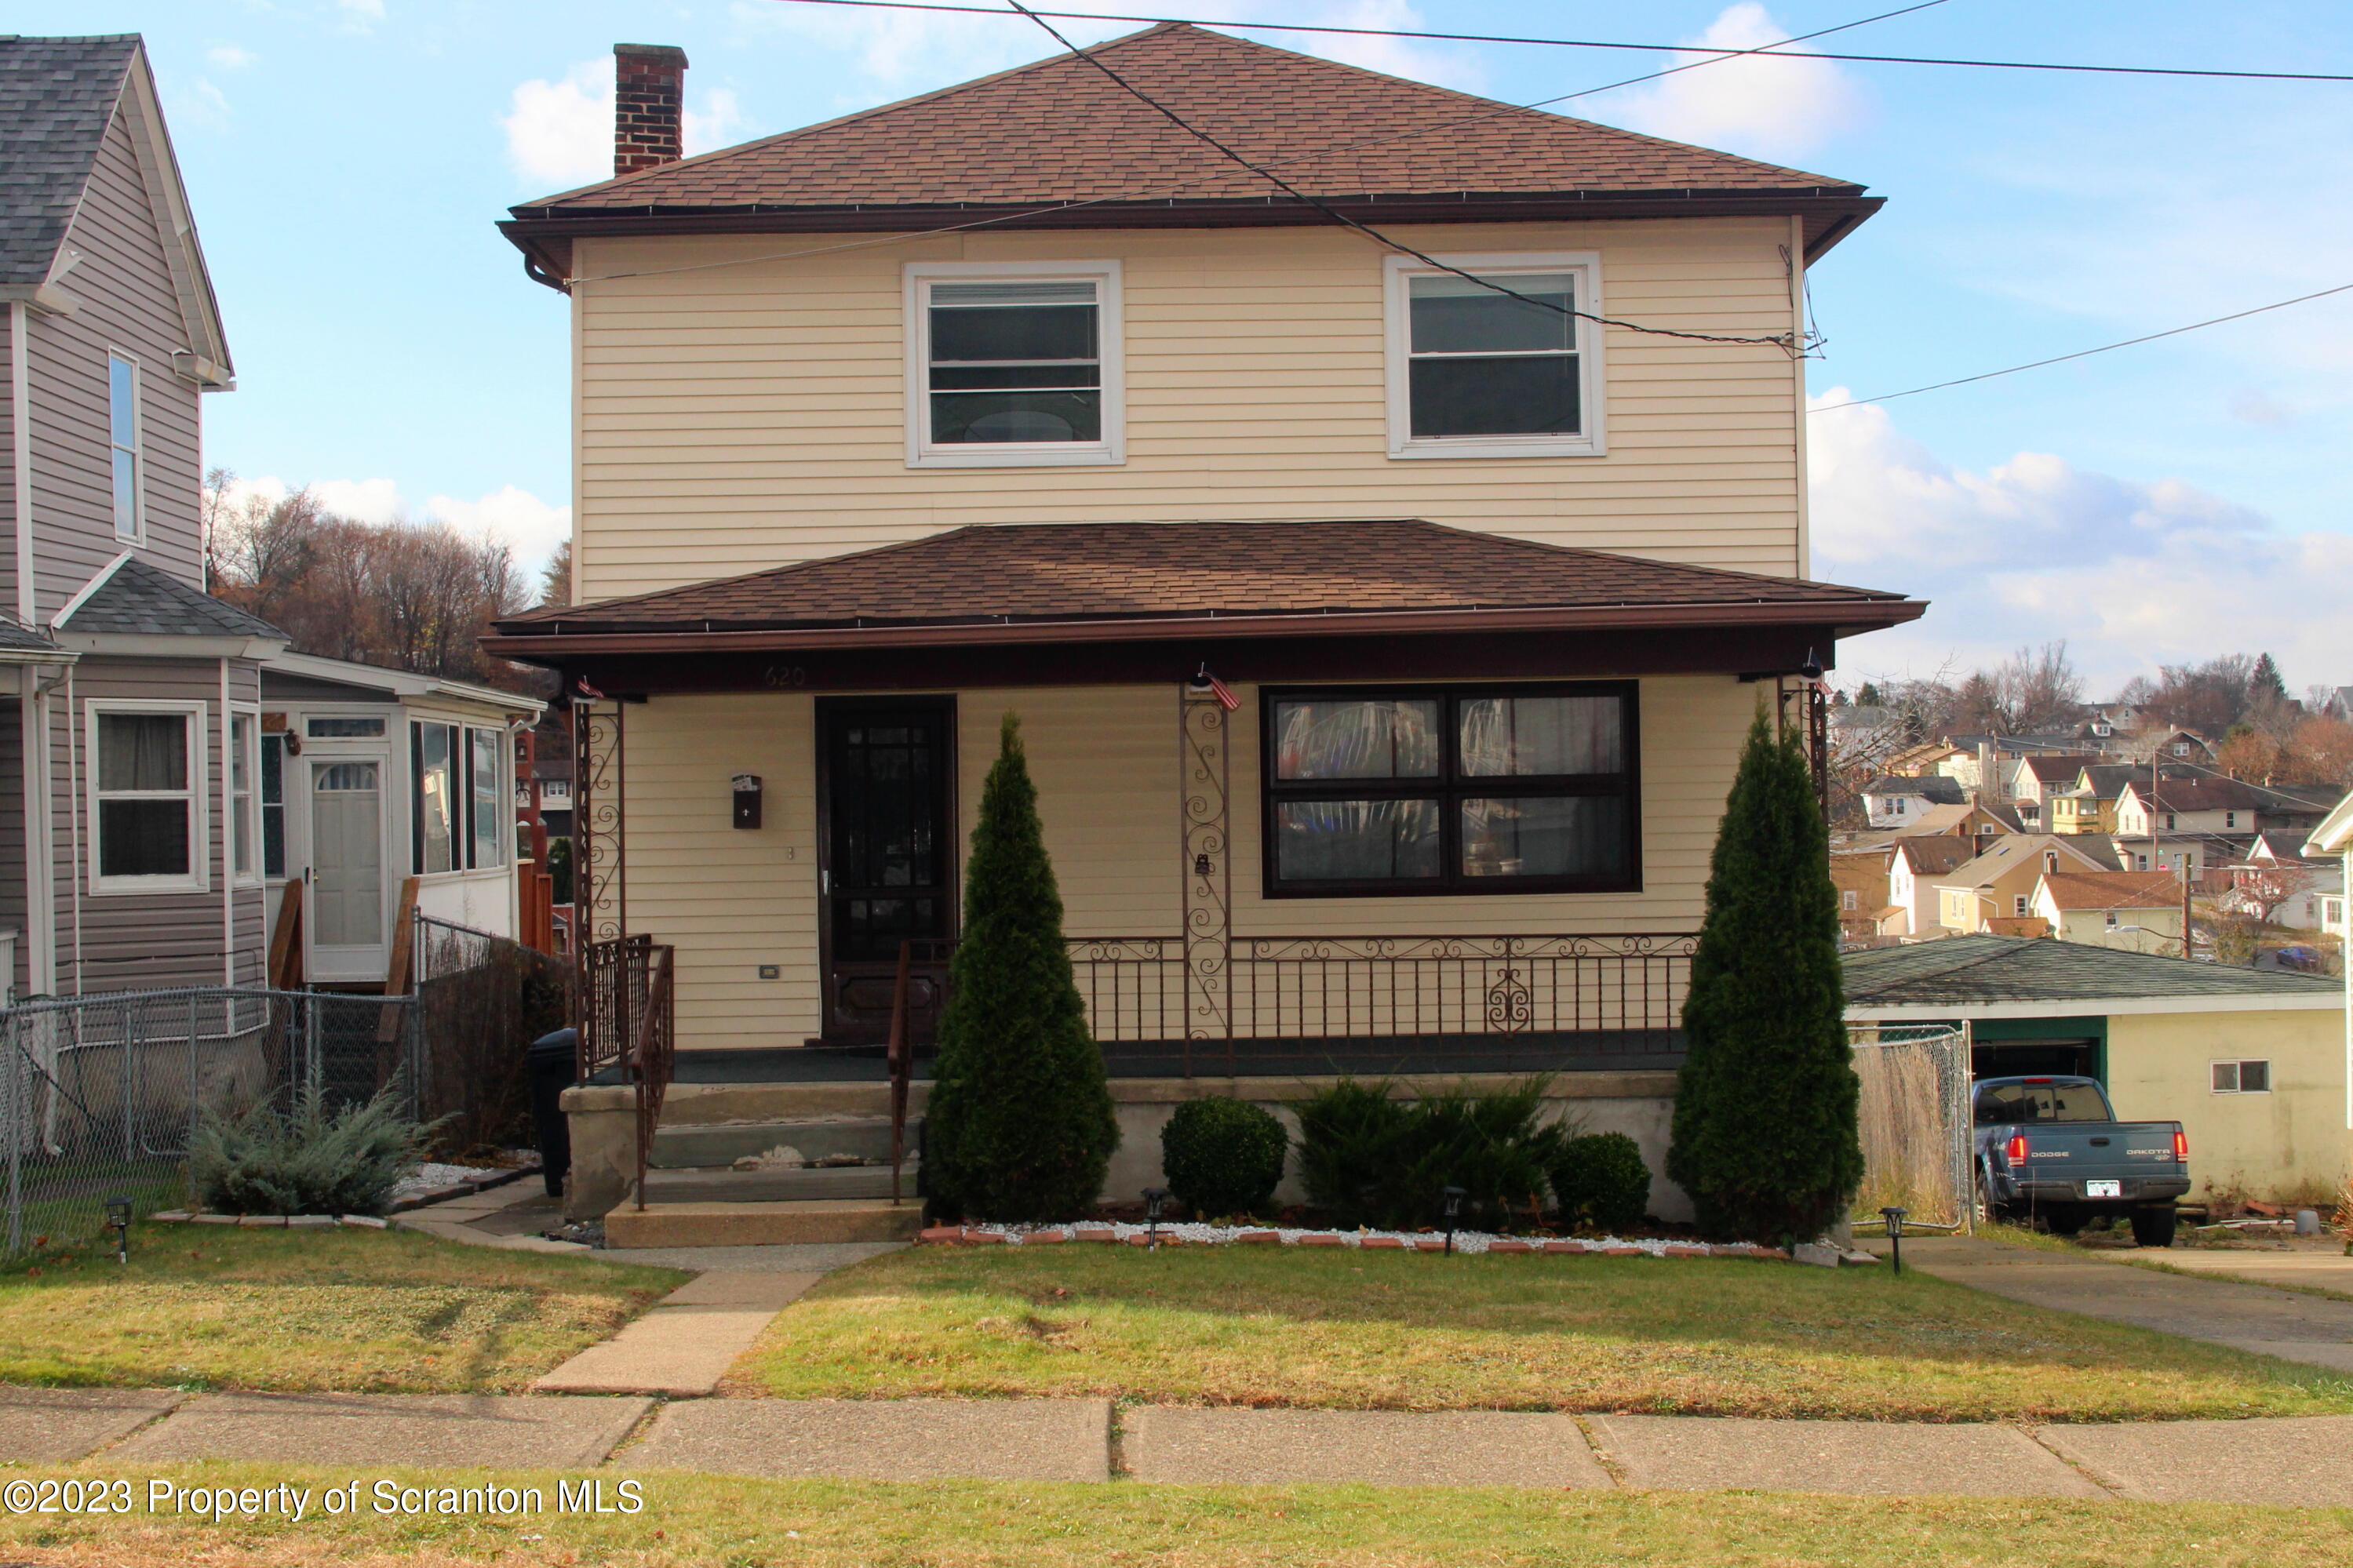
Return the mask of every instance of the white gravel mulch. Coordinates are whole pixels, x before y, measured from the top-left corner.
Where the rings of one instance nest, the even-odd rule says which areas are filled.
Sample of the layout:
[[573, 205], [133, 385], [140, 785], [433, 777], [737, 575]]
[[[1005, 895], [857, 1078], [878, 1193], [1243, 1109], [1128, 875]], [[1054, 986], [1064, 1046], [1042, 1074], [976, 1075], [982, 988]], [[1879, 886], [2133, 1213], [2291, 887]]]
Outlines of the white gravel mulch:
[[[1195, 1222], [1163, 1222], [1156, 1227], [1160, 1237], [1188, 1245], [1229, 1245], [1244, 1235], [1262, 1235], [1271, 1230], [1283, 1246], [1297, 1246], [1307, 1237], [1332, 1237], [1344, 1247], [1361, 1247], [1368, 1240], [1393, 1239], [1409, 1249], [1420, 1241], [1442, 1238], [1443, 1233], [1384, 1230], [1345, 1231], [1260, 1226], [1218, 1226]], [[1669, 1248], [1697, 1249], [1725, 1256], [1757, 1255], [1747, 1244], [1715, 1245], [1679, 1239], [1647, 1237], [1588, 1237], [1570, 1238], [1513, 1237], [1461, 1229], [1454, 1233], [1454, 1249], [1462, 1253], [1484, 1253], [1496, 1242], [1512, 1241], [1540, 1248], [1548, 1239], [1574, 1239], [1591, 1250], [1632, 1247], [1652, 1256], [1663, 1256]], [[968, 1223], [964, 1228], [969, 1232], [1001, 1235], [1007, 1243], [1019, 1245], [1033, 1232], [1053, 1232], [1069, 1238], [1074, 1232], [1111, 1230], [1120, 1242], [1146, 1236], [1152, 1228], [1144, 1224], [1115, 1221], [1092, 1221], [1057, 1225]]]

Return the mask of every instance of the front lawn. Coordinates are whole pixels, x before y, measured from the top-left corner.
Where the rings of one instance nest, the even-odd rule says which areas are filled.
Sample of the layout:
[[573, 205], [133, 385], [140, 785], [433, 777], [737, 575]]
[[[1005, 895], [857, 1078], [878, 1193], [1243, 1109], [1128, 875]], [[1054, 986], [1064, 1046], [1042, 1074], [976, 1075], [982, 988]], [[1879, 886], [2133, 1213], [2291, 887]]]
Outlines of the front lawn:
[[[548, 1515], [504, 1520], [311, 1516], [301, 1523], [0, 1516], [0, 1549], [13, 1558], [85, 1568], [303, 1568], [327, 1562], [360, 1568], [438, 1568], [496, 1563], [501, 1568], [590, 1563], [650, 1568], [1090, 1568], [1139, 1562], [1203, 1568], [2342, 1568], [2350, 1513], [2239, 1506], [1954, 1498], [1869, 1499], [1785, 1494], [1580, 1493], [1340, 1487], [1194, 1488], [1104, 1484], [777, 1482], [629, 1470], [624, 1455], [607, 1482], [634, 1474], [645, 1489], [646, 1510], [634, 1516]], [[245, 1465], [206, 1465], [164, 1471], [189, 1486], [266, 1488], [284, 1480], [317, 1490], [351, 1477]], [[406, 1485], [482, 1486], [483, 1472], [394, 1472]], [[539, 1485], [552, 1511], [558, 1500], [553, 1474], [498, 1476], [501, 1486]], [[147, 1469], [107, 1469], [130, 1475], [143, 1500]]]
[[133, 1226], [130, 1265], [119, 1265], [111, 1252], [89, 1246], [0, 1273], [0, 1384], [164, 1386], [242, 1390], [450, 1393], [518, 1391], [578, 1351], [607, 1336], [687, 1278], [674, 1271], [460, 1245], [407, 1233], [359, 1229], [298, 1231], [174, 1225]]
[[1920, 1420], [2103, 1420], [2353, 1413], [2353, 1381], [2327, 1372], [2005, 1300], [1915, 1273], [1739, 1261], [1528, 1256], [1474, 1257], [1233, 1247], [1161, 1250], [1071, 1243], [1052, 1247], [917, 1247], [832, 1274], [778, 1318], [730, 1376], [734, 1392], [795, 1398], [1098, 1394], [1167, 1403], [1410, 1409], [1487, 1408]]

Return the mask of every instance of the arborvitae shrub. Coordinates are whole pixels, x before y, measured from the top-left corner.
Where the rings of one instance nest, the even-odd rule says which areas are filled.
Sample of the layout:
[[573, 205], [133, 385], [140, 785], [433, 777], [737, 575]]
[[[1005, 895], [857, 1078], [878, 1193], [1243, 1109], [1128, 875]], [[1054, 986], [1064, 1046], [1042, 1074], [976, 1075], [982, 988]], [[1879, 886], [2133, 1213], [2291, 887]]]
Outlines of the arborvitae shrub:
[[1162, 1131], [1163, 1167], [1170, 1191], [1200, 1219], [1267, 1213], [1282, 1173], [1290, 1140], [1279, 1119], [1262, 1108], [1236, 1099], [1216, 1097], [1187, 1101], [1178, 1107]]
[[1702, 929], [1683, 1013], [1686, 1058], [1679, 1073], [1667, 1173], [1692, 1196], [1701, 1231], [1710, 1238], [1778, 1243], [1815, 1239], [1843, 1216], [1862, 1176], [1856, 1080], [1844, 1025], [1837, 900], [1829, 872], [1826, 831], [1806, 762], [1794, 734], [1777, 740], [1761, 709], [1749, 734], [1714, 851]]
[[1624, 1133], [1606, 1132], [1568, 1138], [1551, 1169], [1553, 1190], [1564, 1223], [1621, 1235], [1641, 1226], [1647, 1213], [1651, 1177], [1635, 1141]]
[[1014, 714], [1003, 721], [1000, 754], [986, 779], [966, 868], [963, 936], [952, 961], [949, 999], [941, 1017], [933, 1090], [926, 1115], [925, 1167], [933, 1198], [943, 1211], [995, 1221], [1053, 1221], [1084, 1214], [1098, 1199], [1118, 1133], [1100, 1050], [1091, 1037], [1063, 939], [1062, 910]]

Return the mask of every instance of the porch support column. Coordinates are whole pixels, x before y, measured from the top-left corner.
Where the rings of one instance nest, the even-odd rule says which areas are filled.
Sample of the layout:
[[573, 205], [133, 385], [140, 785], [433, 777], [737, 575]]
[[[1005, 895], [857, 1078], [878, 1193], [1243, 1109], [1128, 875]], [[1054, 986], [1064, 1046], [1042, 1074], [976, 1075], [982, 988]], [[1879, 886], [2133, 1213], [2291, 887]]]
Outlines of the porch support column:
[[1179, 686], [1182, 918], [1187, 994], [1185, 1075], [1193, 1077], [1193, 1042], [1223, 1039], [1229, 1077], [1232, 1070], [1231, 924], [1229, 795], [1229, 714], [1214, 683], [1189, 682]]

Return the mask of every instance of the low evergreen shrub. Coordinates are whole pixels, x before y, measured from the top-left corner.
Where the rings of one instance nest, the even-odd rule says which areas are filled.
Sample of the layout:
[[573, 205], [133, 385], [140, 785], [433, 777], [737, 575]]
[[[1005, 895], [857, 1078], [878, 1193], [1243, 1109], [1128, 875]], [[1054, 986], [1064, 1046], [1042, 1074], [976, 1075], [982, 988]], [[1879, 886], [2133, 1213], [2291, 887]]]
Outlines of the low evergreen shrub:
[[1270, 1209], [1273, 1193], [1282, 1177], [1290, 1138], [1279, 1120], [1262, 1108], [1237, 1099], [1216, 1097], [1187, 1101], [1178, 1108], [1162, 1131], [1163, 1168], [1170, 1191], [1199, 1218], [1262, 1214]]
[[206, 1209], [216, 1213], [269, 1215], [381, 1215], [399, 1180], [418, 1163], [432, 1127], [409, 1120], [396, 1110], [388, 1090], [371, 1100], [330, 1115], [316, 1088], [301, 1092], [289, 1110], [268, 1100], [240, 1116], [225, 1117], [207, 1110], [191, 1140], [189, 1181]]
[[1567, 1133], [1559, 1125], [1540, 1121], [1547, 1078], [1537, 1077], [1496, 1091], [1474, 1095], [1457, 1089], [1415, 1100], [1394, 1100], [1388, 1079], [1368, 1084], [1347, 1079], [1293, 1108], [1301, 1120], [1301, 1176], [1311, 1200], [1344, 1226], [1411, 1229], [1440, 1224], [1445, 1186], [1465, 1189], [1461, 1222], [1464, 1228], [1498, 1228], [1516, 1215], [1532, 1218], [1541, 1207]]
[[1555, 1198], [1565, 1223], [1622, 1235], [1641, 1225], [1647, 1212], [1651, 1177], [1635, 1141], [1624, 1133], [1607, 1132], [1567, 1138], [1550, 1173]]

